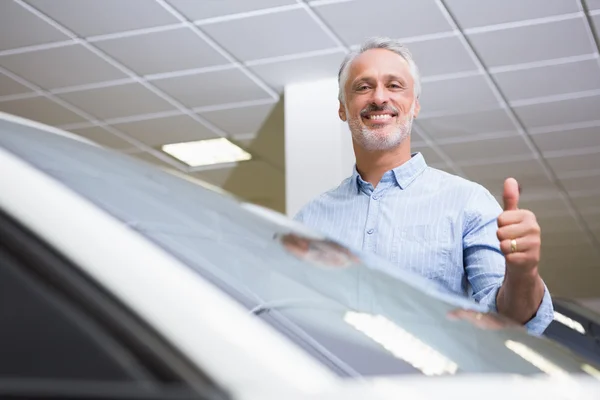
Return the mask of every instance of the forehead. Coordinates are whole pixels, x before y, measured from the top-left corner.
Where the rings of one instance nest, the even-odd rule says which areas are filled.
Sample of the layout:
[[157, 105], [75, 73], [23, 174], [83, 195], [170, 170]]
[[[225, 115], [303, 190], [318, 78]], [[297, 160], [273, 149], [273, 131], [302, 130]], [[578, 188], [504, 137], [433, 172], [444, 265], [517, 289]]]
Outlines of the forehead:
[[358, 78], [383, 76], [392, 75], [403, 77], [407, 79], [411, 78], [410, 68], [408, 62], [401, 56], [389, 50], [383, 49], [370, 49], [359, 55], [353, 60], [349, 68], [348, 79], [350, 82]]

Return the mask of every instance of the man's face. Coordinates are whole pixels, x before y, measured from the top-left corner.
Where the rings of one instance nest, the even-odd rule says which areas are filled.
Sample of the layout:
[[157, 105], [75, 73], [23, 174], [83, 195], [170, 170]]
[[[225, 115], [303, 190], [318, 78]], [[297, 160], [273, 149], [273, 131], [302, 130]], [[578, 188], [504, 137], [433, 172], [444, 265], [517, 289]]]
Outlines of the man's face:
[[348, 122], [354, 140], [358, 145], [367, 150], [387, 150], [398, 146], [409, 136], [413, 118], [417, 116], [419, 111], [419, 105], [414, 95], [414, 81], [407, 62], [399, 55], [391, 51], [383, 49], [373, 49], [365, 52], [354, 59], [350, 67], [344, 89], [346, 105], [340, 103], [339, 115], [342, 120]]

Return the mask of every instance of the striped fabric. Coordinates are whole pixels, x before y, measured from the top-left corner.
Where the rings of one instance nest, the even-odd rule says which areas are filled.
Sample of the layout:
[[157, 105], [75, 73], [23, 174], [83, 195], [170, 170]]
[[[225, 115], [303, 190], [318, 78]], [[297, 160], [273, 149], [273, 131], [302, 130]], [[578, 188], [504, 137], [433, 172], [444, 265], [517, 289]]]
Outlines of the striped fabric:
[[[415, 153], [410, 161], [386, 173], [375, 189], [370, 183], [363, 181], [355, 168], [352, 176], [344, 180], [338, 187], [327, 192], [309, 203], [296, 215], [295, 219], [350, 247], [374, 253], [385, 258], [400, 269], [407, 269], [440, 283], [453, 292], [466, 295], [496, 311], [496, 296], [504, 278], [505, 262], [496, 234], [497, 218], [503, 210], [491, 193], [481, 185], [430, 167], [420, 153]], [[525, 325], [531, 333], [541, 334], [553, 319], [553, 309], [549, 293], [546, 287], [544, 299], [535, 317]]]

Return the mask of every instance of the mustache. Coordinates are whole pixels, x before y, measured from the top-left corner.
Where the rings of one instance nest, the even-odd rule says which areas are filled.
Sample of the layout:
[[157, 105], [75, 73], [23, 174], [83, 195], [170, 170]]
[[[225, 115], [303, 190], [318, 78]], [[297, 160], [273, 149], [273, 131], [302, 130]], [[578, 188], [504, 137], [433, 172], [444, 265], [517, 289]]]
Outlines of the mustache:
[[396, 108], [391, 105], [386, 104], [381, 106], [379, 106], [375, 104], [369, 104], [369, 105], [362, 110], [361, 109], [360, 115], [364, 117], [367, 114], [371, 112], [383, 112], [385, 111], [393, 113], [398, 116], [399, 112]]

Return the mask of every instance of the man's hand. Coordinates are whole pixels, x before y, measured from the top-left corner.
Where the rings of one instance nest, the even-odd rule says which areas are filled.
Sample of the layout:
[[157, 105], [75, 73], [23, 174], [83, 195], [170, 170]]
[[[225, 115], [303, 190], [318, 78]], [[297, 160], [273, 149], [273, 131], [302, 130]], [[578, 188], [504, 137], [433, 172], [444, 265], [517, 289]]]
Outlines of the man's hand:
[[499, 313], [523, 324], [530, 320], [536, 313], [542, 301], [545, 288], [537, 270], [540, 259], [541, 239], [541, 231], [535, 216], [531, 211], [518, 209], [518, 203], [520, 191], [517, 181], [512, 178], [505, 180], [503, 196], [504, 211], [498, 218], [498, 227], [497, 236], [500, 241], [500, 246], [506, 261], [506, 275], [497, 297], [497, 308]]
[[518, 209], [519, 193], [519, 186], [516, 180], [512, 178], [509, 178], [505, 181], [503, 195], [504, 211], [498, 218], [498, 227], [497, 236], [500, 241], [500, 247], [505, 256], [507, 271], [514, 274], [520, 275], [521, 273], [526, 274], [537, 273], [537, 268], [540, 260], [541, 240], [541, 231], [535, 216], [531, 211]]

